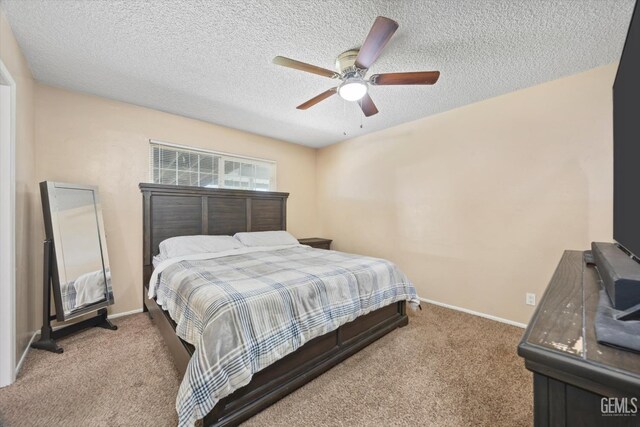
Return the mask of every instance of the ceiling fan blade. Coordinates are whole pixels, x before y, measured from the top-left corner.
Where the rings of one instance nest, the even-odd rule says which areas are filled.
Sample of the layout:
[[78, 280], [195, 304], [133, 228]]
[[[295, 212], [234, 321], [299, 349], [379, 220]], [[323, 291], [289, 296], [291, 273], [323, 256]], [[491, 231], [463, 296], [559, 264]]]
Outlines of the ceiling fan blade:
[[371, 76], [369, 80], [371, 85], [431, 85], [436, 83], [440, 75], [440, 71], [429, 71], [427, 72], [412, 72], [396, 73], [376, 74]]
[[305, 110], [328, 98], [336, 93], [337, 93], [337, 88], [332, 88], [322, 93], [300, 105], [295, 108], [302, 110]]
[[363, 112], [366, 117], [369, 117], [378, 113], [378, 109], [369, 95], [370, 94], [365, 94], [365, 95], [359, 102], [359, 104]]
[[370, 68], [379, 56], [387, 43], [398, 28], [398, 22], [382, 16], [378, 16], [375, 20], [373, 25], [362, 46], [359, 51], [355, 64], [359, 69], [366, 69]]
[[273, 60], [273, 63], [278, 65], [300, 70], [331, 78], [335, 78], [339, 77], [339, 74], [333, 71], [295, 60], [280, 56], [276, 56]]

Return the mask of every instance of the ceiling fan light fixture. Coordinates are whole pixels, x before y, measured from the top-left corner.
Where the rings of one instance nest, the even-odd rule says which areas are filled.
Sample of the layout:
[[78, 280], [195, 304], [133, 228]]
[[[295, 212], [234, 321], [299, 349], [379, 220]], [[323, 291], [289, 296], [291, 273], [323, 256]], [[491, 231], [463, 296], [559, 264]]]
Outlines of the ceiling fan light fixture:
[[367, 93], [368, 87], [365, 81], [361, 79], [348, 79], [341, 84], [338, 89], [339, 95], [344, 99], [348, 101], [357, 101], [363, 98]]

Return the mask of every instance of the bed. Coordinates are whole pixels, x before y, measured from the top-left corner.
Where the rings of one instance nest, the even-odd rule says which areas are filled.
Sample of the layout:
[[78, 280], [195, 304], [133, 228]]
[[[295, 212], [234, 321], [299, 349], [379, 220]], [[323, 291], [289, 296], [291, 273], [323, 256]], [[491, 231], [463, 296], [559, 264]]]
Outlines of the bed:
[[[193, 364], [201, 359], [197, 356], [190, 366], [190, 358], [199, 351], [193, 340], [162, 306], [167, 307], [166, 301], [149, 298], [149, 282], [154, 268], [153, 259], [158, 254], [160, 242], [171, 237], [195, 235], [232, 235], [238, 232], [286, 230], [286, 193], [217, 189], [142, 183], [140, 187], [143, 194], [143, 291], [144, 310], [148, 312], [159, 329], [173, 357], [177, 368], [184, 375], [183, 386], [194, 370]], [[257, 370], [246, 384], [216, 402], [215, 406], [202, 417], [204, 426], [218, 426], [237, 425], [394, 329], [407, 324], [406, 300], [397, 301], [383, 297], [376, 299], [376, 305], [359, 311], [364, 314], [301, 344], [293, 351]], [[244, 255], [252, 262], [257, 259], [265, 265], [286, 265], [296, 272], [295, 260], [307, 265], [313, 257], [316, 266], [328, 269], [332, 262], [346, 269], [353, 261], [348, 254], [300, 247], [273, 252]], [[173, 268], [187, 275], [192, 270], [201, 272], [208, 267], [207, 274], [215, 273], [215, 260], [183, 262]], [[223, 258], [227, 264], [248, 262], [239, 256]], [[323, 271], [327, 278], [331, 271]]]

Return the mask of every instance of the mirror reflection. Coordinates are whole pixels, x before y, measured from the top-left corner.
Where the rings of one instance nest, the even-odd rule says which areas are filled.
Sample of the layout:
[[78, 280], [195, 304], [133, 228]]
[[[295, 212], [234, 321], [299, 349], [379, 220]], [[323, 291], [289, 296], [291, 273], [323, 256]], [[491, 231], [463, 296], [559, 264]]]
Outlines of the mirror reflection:
[[61, 236], [58, 247], [64, 260], [64, 280], [60, 284], [65, 314], [69, 314], [75, 310], [106, 299], [106, 280], [102, 262], [100, 239], [98, 234], [96, 210], [92, 191], [61, 188], [56, 193], [58, 225], [61, 232]]
[[106, 254], [106, 245], [104, 241], [100, 208], [95, 188], [55, 183], [54, 188], [50, 188], [51, 213], [58, 273], [60, 297], [65, 319], [80, 311], [84, 313], [91, 307], [97, 305], [104, 306], [113, 300], [111, 289], [111, 277]]

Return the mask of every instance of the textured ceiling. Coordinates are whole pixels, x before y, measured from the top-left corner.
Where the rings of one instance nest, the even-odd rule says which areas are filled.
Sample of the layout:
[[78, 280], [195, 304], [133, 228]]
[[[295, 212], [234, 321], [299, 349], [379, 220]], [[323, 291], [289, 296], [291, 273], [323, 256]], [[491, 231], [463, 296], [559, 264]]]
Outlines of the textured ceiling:
[[[170, 1], [90, 1], [4, 0], [0, 2], [37, 80], [44, 83], [136, 104], [306, 145], [319, 147], [599, 66], [619, 59], [632, 11], [634, 0], [554, 0], [308, 1], [284, 0]], [[359, 47], [377, 15], [388, 16], [401, 25], [370, 73], [401, 71], [440, 70], [441, 78], [435, 86], [373, 87], [370, 92], [381, 113], [365, 119], [357, 106], [335, 96], [303, 112], [295, 109], [297, 105], [335, 85], [330, 79], [273, 65], [271, 59], [278, 54], [332, 69], [336, 55], [351, 48]]]

